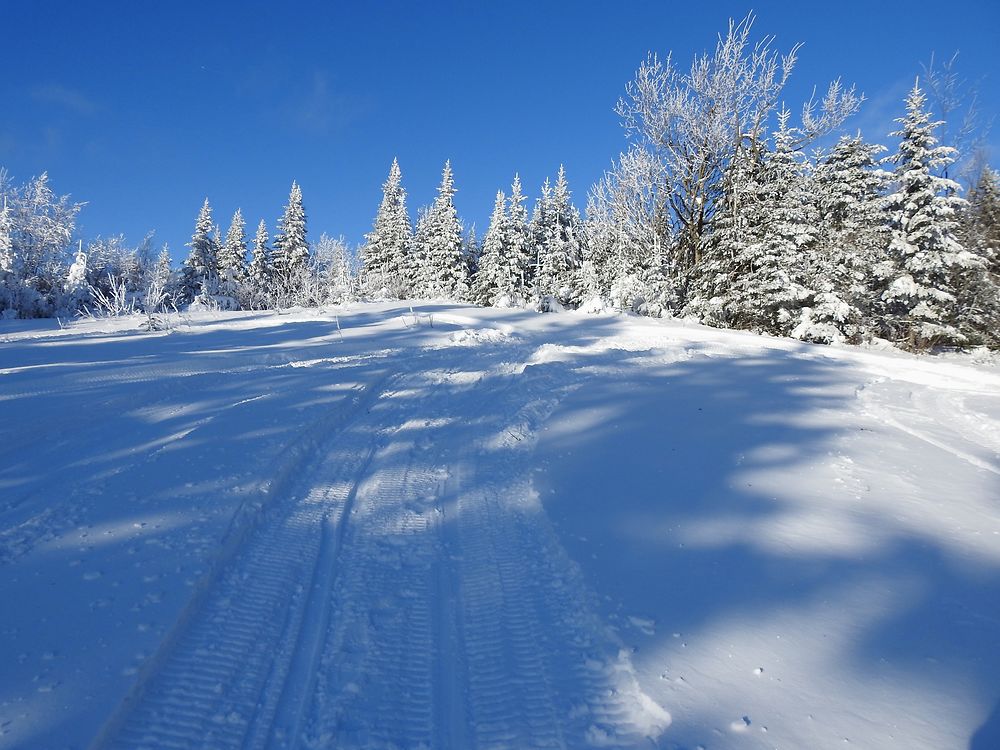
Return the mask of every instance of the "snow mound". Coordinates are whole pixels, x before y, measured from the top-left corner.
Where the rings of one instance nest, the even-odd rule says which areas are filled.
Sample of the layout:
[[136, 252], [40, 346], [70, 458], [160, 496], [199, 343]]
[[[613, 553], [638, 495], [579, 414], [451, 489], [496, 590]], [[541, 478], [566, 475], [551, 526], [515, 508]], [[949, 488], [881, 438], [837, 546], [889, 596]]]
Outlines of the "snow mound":
[[476, 329], [464, 329], [454, 332], [449, 336], [449, 340], [456, 345], [471, 346], [483, 343], [504, 343], [510, 341], [513, 337], [508, 333], [497, 329], [489, 328], [480, 328]]

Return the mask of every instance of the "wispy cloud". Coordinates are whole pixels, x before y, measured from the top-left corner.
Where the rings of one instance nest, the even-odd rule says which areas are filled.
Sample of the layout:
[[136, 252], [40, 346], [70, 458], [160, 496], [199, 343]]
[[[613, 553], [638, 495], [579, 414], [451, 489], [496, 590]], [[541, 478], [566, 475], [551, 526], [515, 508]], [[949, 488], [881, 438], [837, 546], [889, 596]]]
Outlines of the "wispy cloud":
[[12, 134], [5, 132], [0, 132], [0, 158], [4, 159], [15, 153], [17, 146], [17, 142]]
[[33, 99], [41, 103], [54, 105], [71, 111], [77, 114], [88, 116], [97, 112], [99, 108], [97, 103], [81, 92], [59, 84], [49, 84], [37, 87], [30, 93]]
[[867, 99], [862, 105], [859, 114], [850, 120], [847, 124], [846, 130], [850, 131], [859, 130], [867, 141], [883, 144], [890, 148], [895, 145], [896, 139], [888, 135], [899, 127], [895, 120], [905, 114], [905, 97], [914, 84], [914, 77], [896, 81]]
[[302, 130], [313, 134], [324, 135], [348, 125], [364, 116], [370, 110], [370, 104], [365, 100], [339, 92], [331, 82], [331, 77], [326, 71], [315, 71], [308, 88], [300, 94], [292, 109], [295, 122]]

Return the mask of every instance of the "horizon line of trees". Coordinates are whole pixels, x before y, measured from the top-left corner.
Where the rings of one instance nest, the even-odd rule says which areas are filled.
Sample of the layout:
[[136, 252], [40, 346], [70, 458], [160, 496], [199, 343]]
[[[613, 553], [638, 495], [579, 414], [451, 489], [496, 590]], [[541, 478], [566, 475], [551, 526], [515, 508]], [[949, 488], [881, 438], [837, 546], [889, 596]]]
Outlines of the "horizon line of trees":
[[[856, 135], [842, 135], [827, 149], [816, 148], [860, 108], [863, 97], [834, 80], [821, 100], [805, 103], [795, 124], [780, 95], [796, 63], [798, 46], [783, 55], [751, 37], [752, 14], [721, 35], [714, 51], [698, 57], [687, 71], [650, 54], [617, 104], [630, 144], [590, 192], [583, 216], [574, 204], [565, 171], [544, 182], [531, 213], [516, 173], [508, 193], [498, 191], [488, 229], [480, 241], [473, 229], [466, 232], [454, 206], [455, 184], [450, 162], [445, 163], [435, 200], [411, 221], [399, 162], [393, 159], [372, 228], [354, 256], [342, 239], [308, 240], [302, 192], [295, 182], [272, 240], [263, 219], [249, 242], [241, 210], [236, 210], [224, 238], [207, 198], [199, 211], [187, 259], [174, 270], [166, 246], [156, 255], [150, 236], [133, 249], [120, 238], [100, 239], [69, 252], [78, 205], [51, 192], [46, 174], [18, 188], [0, 171], [0, 316], [66, 315], [103, 306], [113, 297], [132, 300], [123, 310], [157, 310], [186, 305], [231, 309], [260, 309], [372, 299], [442, 298], [484, 305], [600, 309], [694, 318], [706, 324], [828, 343], [883, 339], [910, 350], [979, 345], [1000, 349], [1000, 178], [975, 149], [970, 107], [947, 145], [948, 122], [933, 118], [919, 79], [906, 97], [893, 153]], [[952, 58], [943, 69], [925, 68], [925, 80], [940, 110], [961, 120], [962, 97]], [[969, 152], [962, 161], [966, 191], [949, 174], [961, 156], [957, 144]]]

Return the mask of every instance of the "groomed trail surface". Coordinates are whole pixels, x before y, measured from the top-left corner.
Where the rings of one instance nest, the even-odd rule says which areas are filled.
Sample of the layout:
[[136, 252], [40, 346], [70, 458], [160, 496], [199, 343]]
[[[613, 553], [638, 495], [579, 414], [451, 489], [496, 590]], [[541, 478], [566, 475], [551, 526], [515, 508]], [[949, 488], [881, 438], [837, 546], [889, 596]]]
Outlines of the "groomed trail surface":
[[63, 331], [24, 323], [1, 332], [0, 597], [0, 658], [0, 747], [181, 748], [674, 748], [991, 747], [1000, 734], [1000, 500], [1000, 370], [988, 362], [817, 347], [686, 325], [632, 319], [384, 303], [333, 311], [189, 316], [164, 335], [139, 334], [133, 321], [88, 322]]

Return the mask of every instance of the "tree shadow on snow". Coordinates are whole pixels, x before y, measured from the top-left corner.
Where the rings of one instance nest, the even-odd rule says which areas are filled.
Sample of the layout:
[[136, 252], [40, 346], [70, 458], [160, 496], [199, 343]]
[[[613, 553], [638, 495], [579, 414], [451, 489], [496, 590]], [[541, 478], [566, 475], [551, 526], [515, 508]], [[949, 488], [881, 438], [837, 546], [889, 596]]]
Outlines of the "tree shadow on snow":
[[[905, 708], [911, 714], [898, 720], [934, 723], [933, 712], [948, 710], [934, 702], [943, 695], [958, 709], [968, 696], [995, 700], [1000, 693], [1000, 589], [996, 561], [960, 554], [942, 534], [914, 529], [866, 496], [866, 480], [845, 457], [877, 469], [877, 459], [854, 453], [872, 438], [872, 427], [854, 408], [856, 378], [838, 361], [802, 356], [795, 347], [734, 357], [692, 345], [688, 359], [649, 366], [657, 352], [622, 352], [617, 356], [578, 354], [558, 367], [606, 369], [607, 376], [592, 378], [560, 404], [537, 450], [543, 468], [535, 482], [562, 542], [607, 606], [606, 614], [638, 650], [632, 661], [650, 679], [662, 678], [667, 700], [676, 699], [674, 722], [664, 739], [672, 747], [692, 747], [733, 729], [719, 722], [730, 715], [739, 733], [751, 703], [766, 715], [769, 700], [780, 703], [780, 690], [802, 690], [820, 723], [831, 703], [847, 703], [863, 713], [865, 696], [890, 702], [871, 716], [875, 722]], [[770, 652], [754, 642], [784, 638], [779, 650], [803, 665], [756, 665], [739, 650]], [[972, 750], [998, 746], [996, 709], [972, 738]], [[700, 696], [689, 687], [702, 670], [712, 675]], [[769, 692], [757, 689], [784, 673], [788, 685]], [[891, 726], [876, 729], [872, 736], [890, 737]], [[899, 439], [888, 431], [880, 439]]]

